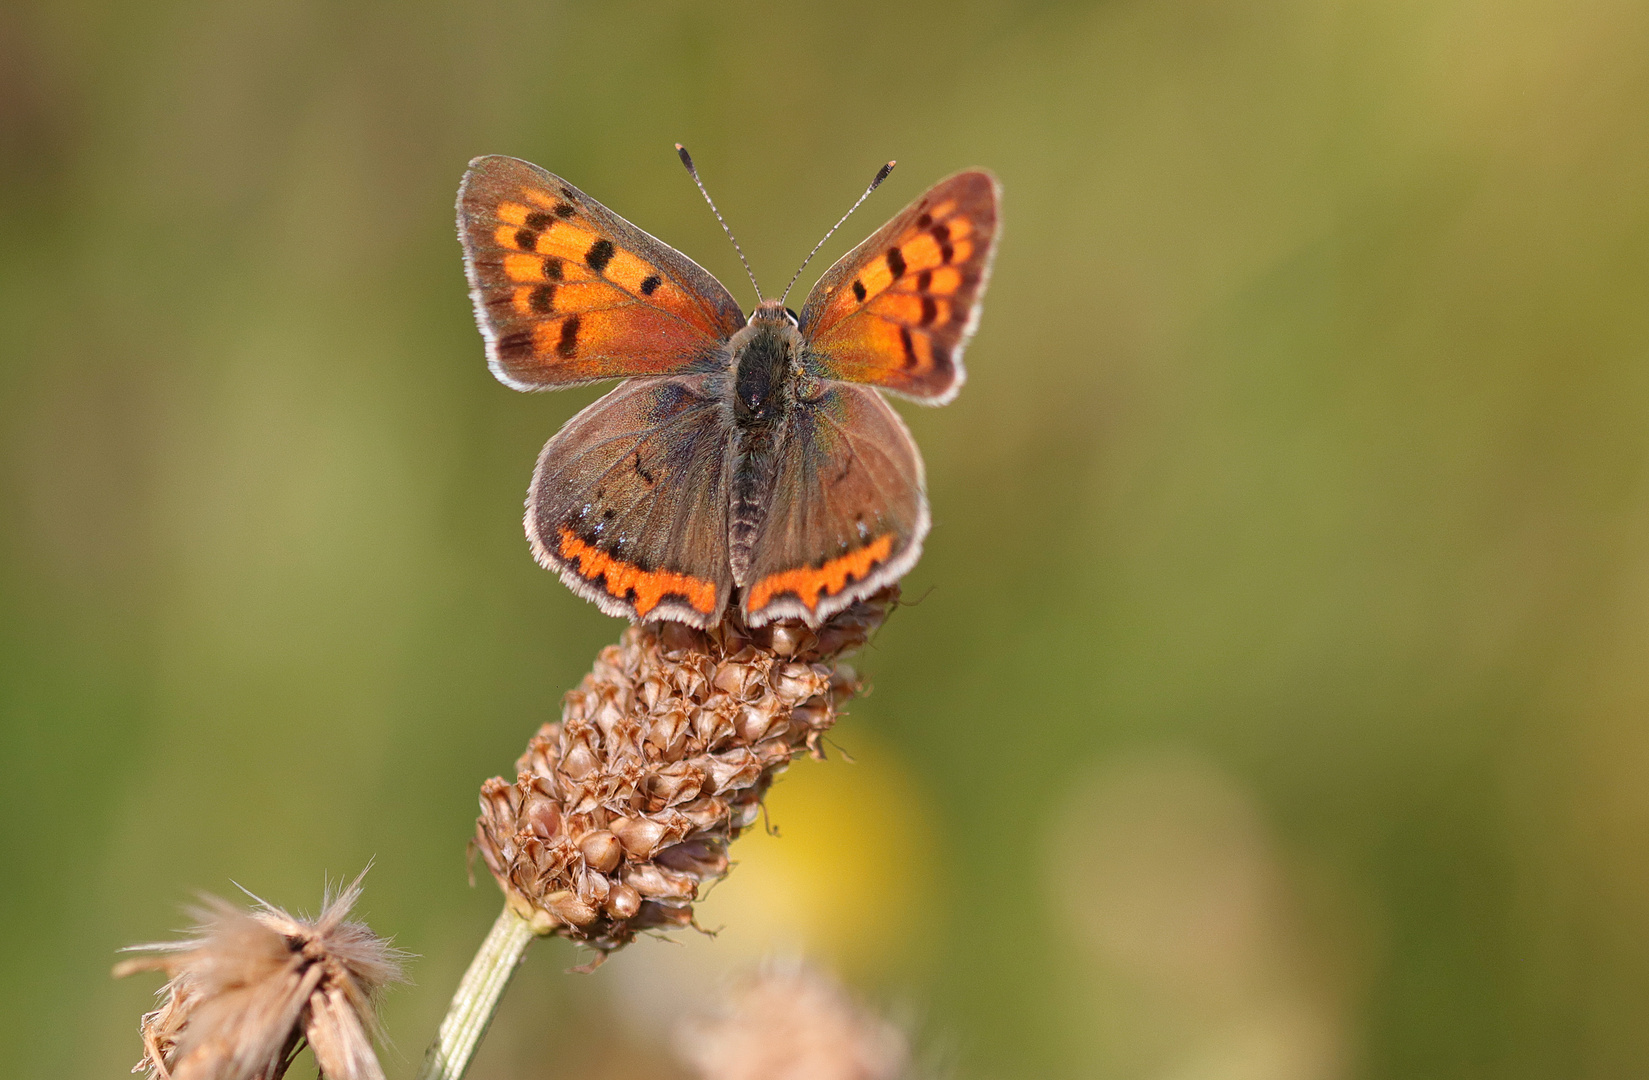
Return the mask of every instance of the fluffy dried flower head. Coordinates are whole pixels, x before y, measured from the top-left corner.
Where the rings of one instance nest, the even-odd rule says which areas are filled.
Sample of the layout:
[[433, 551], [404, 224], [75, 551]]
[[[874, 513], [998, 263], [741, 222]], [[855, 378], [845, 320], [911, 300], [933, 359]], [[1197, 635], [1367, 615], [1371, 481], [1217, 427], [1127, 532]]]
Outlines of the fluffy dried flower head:
[[909, 1050], [907, 1038], [897, 1027], [859, 1005], [833, 980], [807, 967], [793, 964], [768, 967], [732, 990], [718, 1015], [689, 1022], [679, 1030], [677, 1040], [679, 1056], [706, 1080], [891, 1080], [908, 1074]]
[[757, 819], [772, 780], [801, 752], [821, 756], [820, 738], [835, 723], [837, 707], [860, 689], [852, 671], [838, 660], [861, 645], [887, 615], [898, 593], [890, 588], [836, 615], [815, 631], [792, 621], [751, 629], [734, 619], [702, 632], [674, 622], [630, 626], [618, 644], [604, 649], [589, 675], [566, 697], [560, 722], [544, 724], [519, 760], [514, 784], [495, 777], [482, 785], [476, 843], [511, 906], [541, 934], [557, 934], [607, 952], [628, 942], [641, 930], [690, 926], [700, 889], [728, 873], [727, 844]]
[[170, 977], [159, 993], [162, 1006], [144, 1016], [140, 1028], [146, 1052], [133, 1071], [147, 1070], [151, 1080], [280, 1080], [306, 1038], [324, 1075], [333, 1080], [384, 1080], [371, 1044], [376, 1027], [375, 998], [384, 985], [401, 979], [401, 953], [361, 923], [346, 920], [362, 889], [359, 879], [325, 903], [321, 915], [310, 922], [260, 900], [250, 912], [213, 896], [191, 912], [200, 923], [186, 940], [132, 947], [150, 955], [124, 962], [114, 970], [117, 977], [145, 970], [161, 970]]

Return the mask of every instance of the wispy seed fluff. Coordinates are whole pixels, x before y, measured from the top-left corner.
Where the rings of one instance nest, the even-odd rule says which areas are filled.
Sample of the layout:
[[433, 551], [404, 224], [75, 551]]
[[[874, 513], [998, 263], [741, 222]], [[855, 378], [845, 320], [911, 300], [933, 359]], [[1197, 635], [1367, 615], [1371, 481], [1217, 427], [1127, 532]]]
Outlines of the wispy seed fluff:
[[495, 777], [481, 786], [477, 846], [512, 906], [539, 933], [563, 936], [606, 953], [627, 943], [641, 930], [689, 926], [701, 888], [727, 875], [727, 844], [757, 820], [769, 785], [800, 752], [822, 757], [820, 738], [835, 723], [838, 707], [860, 689], [855, 674], [839, 659], [863, 645], [897, 600], [895, 587], [850, 607], [814, 631], [793, 621], [752, 629], [731, 618], [708, 632], [669, 622], [631, 626], [617, 645], [606, 647], [578, 688], [566, 695], [561, 720], [543, 725], [519, 760], [514, 784]]
[[132, 1071], [167, 1080], [280, 1080], [306, 1040], [328, 1080], [384, 1080], [371, 1044], [376, 1028], [375, 998], [384, 985], [401, 979], [402, 953], [361, 923], [346, 919], [362, 890], [359, 879], [327, 902], [315, 920], [300, 919], [262, 901], [250, 912], [218, 898], [206, 897], [206, 906], [190, 910], [200, 922], [190, 938], [132, 948], [151, 954], [116, 966], [116, 977], [157, 969], [170, 976], [159, 992], [161, 1006], [143, 1017], [140, 1028], [146, 1053]]
[[703, 1080], [892, 1080], [911, 1075], [909, 1041], [901, 1029], [857, 1003], [835, 980], [801, 963], [769, 963], [728, 992], [717, 1012], [686, 1021], [677, 1032], [677, 1053]]

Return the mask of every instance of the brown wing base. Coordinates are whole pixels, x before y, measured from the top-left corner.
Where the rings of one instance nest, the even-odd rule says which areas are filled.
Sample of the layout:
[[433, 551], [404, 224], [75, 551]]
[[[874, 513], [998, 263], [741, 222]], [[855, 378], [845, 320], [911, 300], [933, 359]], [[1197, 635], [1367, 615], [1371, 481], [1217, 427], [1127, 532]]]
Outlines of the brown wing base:
[[540, 456], [527, 503], [526, 528], [537, 561], [556, 572], [569, 587], [608, 614], [639, 620], [667, 618], [704, 628], [718, 622], [733, 589], [727, 557], [727, 455], [732, 430], [725, 401], [716, 393], [716, 375], [627, 381], [577, 415], [546, 446]]

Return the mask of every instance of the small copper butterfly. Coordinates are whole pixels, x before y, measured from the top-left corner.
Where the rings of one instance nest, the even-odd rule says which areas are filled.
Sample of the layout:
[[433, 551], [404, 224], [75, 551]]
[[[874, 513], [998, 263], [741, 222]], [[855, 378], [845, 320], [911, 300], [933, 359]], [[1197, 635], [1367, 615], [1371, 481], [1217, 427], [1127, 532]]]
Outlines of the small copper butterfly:
[[544, 169], [508, 156], [472, 160], [458, 192], [458, 227], [474, 307], [493, 375], [515, 390], [534, 391], [617, 378], [625, 381], [571, 419], [542, 449], [530, 487], [524, 524], [536, 559], [604, 612], [637, 620], [670, 619], [704, 628], [719, 622], [730, 603], [750, 626], [793, 617], [814, 625], [895, 581], [914, 565], [930, 523], [922, 461], [909, 432], [876, 388], [937, 406], [952, 399], [963, 381], [962, 352], [977, 323], [997, 236], [999, 187], [987, 171], [964, 171], [939, 182], [823, 274], [798, 314], [768, 298], [747, 318], [726, 288], [702, 267]]

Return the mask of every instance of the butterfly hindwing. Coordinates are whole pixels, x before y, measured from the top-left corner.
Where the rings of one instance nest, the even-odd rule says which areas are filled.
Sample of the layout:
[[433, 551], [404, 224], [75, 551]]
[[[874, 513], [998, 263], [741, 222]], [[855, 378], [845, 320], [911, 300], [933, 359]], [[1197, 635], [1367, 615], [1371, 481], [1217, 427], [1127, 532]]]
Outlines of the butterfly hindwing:
[[787, 416], [767, 513], [756, 532], [741, 606], [752, 626], [792, 616], [814, 625], [899, 578], [916, 562], [929, 523], [921, 459], [902, 421], [874, 389], [842, 383], [827, 383], [816, 400], [794, 402]]
[[936, 405], [951, 400], [965, 378], [960, 355], [974, 330], [996, 243], [999, 189], [991, 174], [975, 169], [944, 179], [830, 268], [813, 288], [800, 316], [800, 328], [810, 347], [810, 363], [820, 377], [874, 385]]
[[716, 374], [628, 380], [571, 419], [542, 450], [529, 493], [525, 526], [537, 560], [605, 613], [639, 620], [667, 618], [704, 628], [718, 621], [732, 588], [728, 554], [728, 458], [733, 429], [726, 395], [715, 390]]
[[619, 217], [560, 178], [532, 164], [510, 157], [492, 156], [474, 159], [458, 191], [458, 225], [472, 297], [493, 373], [508, 386], [524, 390], [543, 389], [608, 378], [689, 371], [712, 366], [721, 346], [745, 321], [736, 302], [713, 276], [682, 254]]

